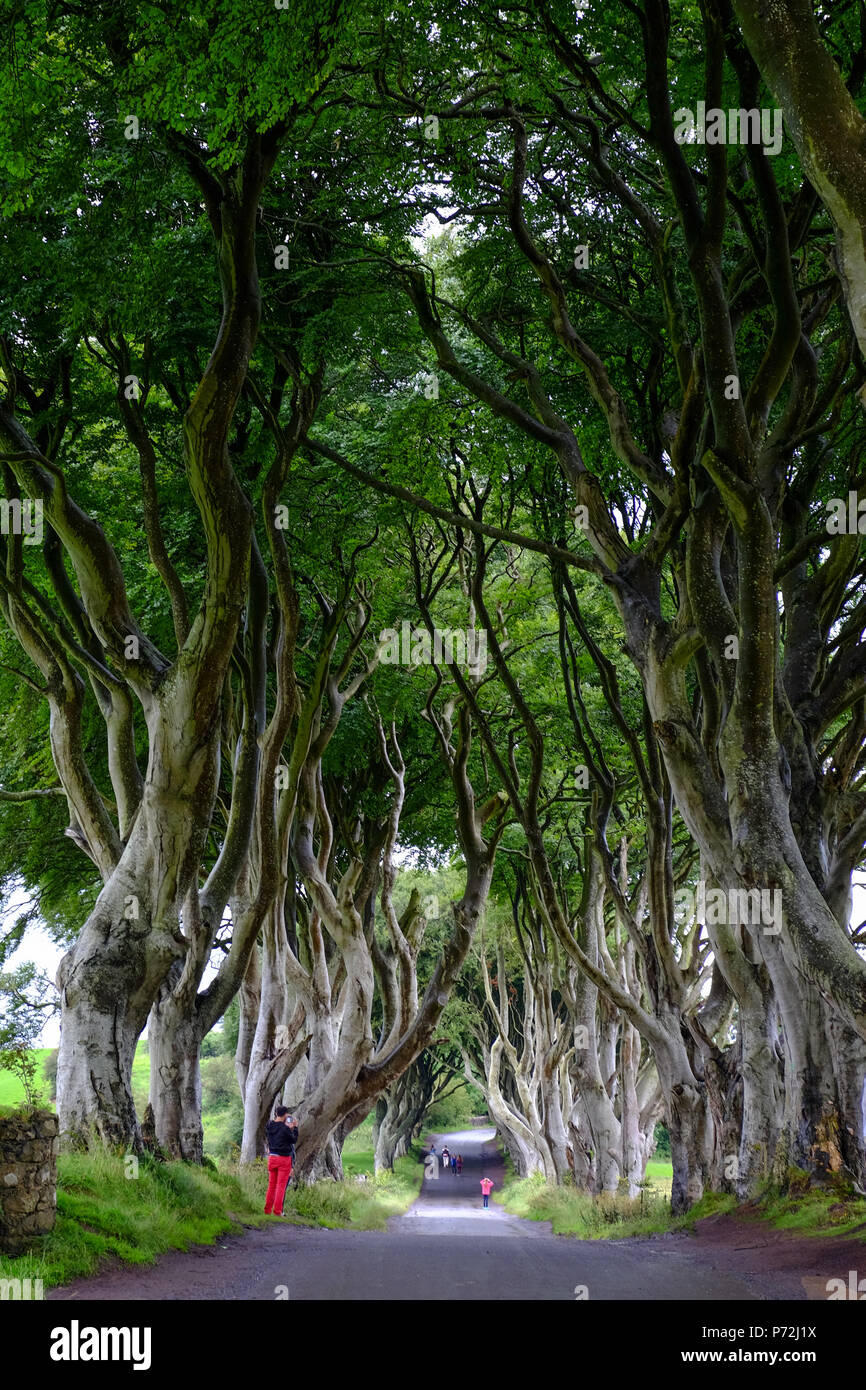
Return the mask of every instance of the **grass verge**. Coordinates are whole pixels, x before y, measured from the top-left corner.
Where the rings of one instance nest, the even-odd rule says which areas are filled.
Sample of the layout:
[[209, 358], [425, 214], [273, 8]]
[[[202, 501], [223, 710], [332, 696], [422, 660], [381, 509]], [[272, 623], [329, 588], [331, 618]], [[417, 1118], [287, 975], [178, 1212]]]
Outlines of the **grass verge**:
[[[690, 1213], [688, 1218], [671, 1218], [668, 1192], [651, 1184], [646, 1185], [634, 1199], [619, 1194], [589, 1195], [571, 1186], [557, 1186], [546, 1183], [541, 1173], [521, 1178], [507, 1174], [502, 1190], [493, 1198], [512, 1214], [532, 1220], [549, 1221], [555, 1234], [573, 1235], [583, 1239], [619, 1238], [651, 1234], [682, 1227], [697, 1218]], [[699, 1215], [710, 1215], [709, 1210], [702, 1210]], [[719, 1206], [710, 1204], [711, 1210], [719, 1210]], [[725, 1197], [714, 1201], [726, 1202]]]
[[[784, 1194], [777, 1186], [767, 1187], [757, 1200], [741, 1206], [733, 1195], [708, 1193], [684, 1215], [674, 1217], [670, 1211], [670, 1164], [648, 1165], [648, 1184], [634, 1200], [619, 1194], [592, 1196], [566, 1185], [559, 1187], [546, 1183], [540, 1173], [521, 1179], [507, 1172], [503, 1189], [493, 1197], [509, 1212], [528, 1219], [551, 1222], [553, 1232], [587, 1239], [620, 1238], [694, 1229], [695, 1223], [708, 1216], [733, 1213], [742, 1219], [759, 1221], [775, 1228], [818, 1237], [849, 1235], [866, 1241], [866, 1201], [855, 1194], [817, 1188], [805, 1188], [806, 1174], [801, 1185], [793, 1180]], [[651, 1175], [650, 1165], [661, 1171]]]
[[46, 1289], [95, 1273], [102, 1259], [113, 1255], [130, 1264], [148, 1264], [170, 1249], [185, 1249], [192, 1244], [213, 1244], [221, 1234], [264, 1221], [260, 1179], [223, 1173], [182, 1163], [158, 1163], [145, 1156], [138, 1160], [137, 1175], [130, 1160], [104, 1153], [60, 1155], [58, 1162], [57, 1220], [53, 1232], [37, 1240], [30, 1251], [17, 1257], [0, 1256], [0, 1277], [41, 1278]]
[[777, 1187], [769, 1187], [757, 1202], [741, 1210], [744, 1216], [758, 1216], [776, 1228], [819, 1237], [846, 1235], [866, 1241], [866, 1199], [840, 1187], [837, 1191], [805, 1186], [809, 1177], [804, 1173], [800, 1182], [795, 1178], [784, 1193]]
[[[113, 1257], [132, 1265], [149, 1265], [168, 1250], [215, 1244], [222, 1235], [277, 1221], [263, 1214], [267, 1177], [265, 1161], [241, 1168], [198, 1167], [180, 1162], [159, 1163], [146, 1156], [138, 1159], [137, 1171], [129, 1159], [104, 1153], [59, 1155], [58, 1167], [57, 1220], [53, 1232], [36, 1240], [28, 1252], [16, 1257], [0, 1256], [0, 1279], [41, 1279], [46, 1290], [96, 1273], [104, 1260]], [[283, 1214], [299, 1224], [367, 1230], [384, 1229], [389, 1217], [405, 1211], [418, 1194], [424, 1170], [416, 1155], [397, 1160], [394, 1172], [368, 1178], [367, 1183], [323, 1181], [307, 1187], [288, 1189]]]

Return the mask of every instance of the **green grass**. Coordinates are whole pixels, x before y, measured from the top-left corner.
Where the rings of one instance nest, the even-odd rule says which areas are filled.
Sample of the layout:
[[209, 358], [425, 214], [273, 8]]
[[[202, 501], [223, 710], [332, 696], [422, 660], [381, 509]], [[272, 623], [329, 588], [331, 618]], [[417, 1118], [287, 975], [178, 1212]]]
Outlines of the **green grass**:
[[137, 1045], [132, 1068], [131, 1083], [136, 1109], [139, 1116], [143, 1115], [149, 1099], [150, 1063], [146, 1040], [139, 1039]]
[[777, 1187], [770, 1187], [755, 1205], [755, 1213], [778, 1229], [795, 1231], [799, 1234], [821, 1237], [852, 1234], [857, 1239], [866, 1240], [866, 1200], [851, 1193], [815, 1188], [800, 1192], [792, 1191], [782, 1194]]
[[[395, 1161], [394, 1174], [381, 1174], [376, 1177], [374, 1173], [375, 1152], [373, 1142], [374, 1117], [372, 1113], [345, 1139], [342, 1151], [343, 1172], [347, 1180], [363, 1174], [383, 1185], [382, 1191], [391, 1194], [395, 1189], [388, 1183], [397, 1175], [408, 1181], [412, 1201], [418, 1195], [423, 1179], [423, 1157], [417, 1147], [407, 1155]], [[400, 1210], [406, 1210], [411, 1201], [407, 1201]]]
[[105, 1153], [60, 1155], [58, 1162], [58, 1214], [54, 1231], [36, 1241], [29, 1252], [17, 1257], [0, 1257], [0, 1277], [41, 1278], [46, 1289], [95, 1272], [105, 1257], [115, 1256], [130, 1264], [148, 1264], [170, 1249], [185, 1249], [192, 1244], [213, 1245], [221, 1234], [266, 1221], [262, 1213], [264, 1191], [260, 1177], [254, 1174], [230, 1175], [181, 1163], [159, 1164], [145, 1157], [139, 1160], [137, 1175], [128, 1160]]
[[361, 1175], [372, 1175], [374, 1171], [374, 1152], [372, 1148], [361, 1152], [348, 1154], [344, 1151], [342, 1156], [344, 1176], [353, 1177]]
[[655, 1234], [667, 1231], [692, 1229], [696, 1220], [712, 1214], [734, 1210], [737, 1200], [723, 1194], [708, 1194], [684, 1216], [673, 1217], [670, 1210], [670, 1195], [672, 1183], [672, 1164], [666, 1160], [652, 1160], [647, 1164], [646, 1185], [635, 1199], [621, 1193], [592, 1196], [569, 1185], [557, 1186], [546, 1183], [540, 1174], [518, 1179], [506, 1157], [506, 1177], [503, 1189], [493, 1197], [510, 1213], [532, 1220], [550, 1221], [554, 1234], [573, 1235], [583, 1239], [621, 1238]]
[[584, 1239], [620, 1237], [652, 1233], [670, 1228], [669, 1196], [654, 1187], [643, 1189], [634, 1200], [619, 1194], [592, 1196], [570, 1186], [557, 1186], [546, 1183], [541, 1173], [523, 1178], [506, 1178], [505, 1187], [493, 1197], [508, 1211], [518, 1216], [537, 1221], [550, 1221], [554, 1233], [560, 1235], [574, 1235]]
[[[170, 1249], [186, 1249], [192, 1244], [213, 1245], [223, 1234], [279, 1221], [263, 1214], [268, 1171], [264, 1159], [250, 1166], [199, 1167], [183, 1163], [159, 1163], [146, 1156], [134, 1161], [99, 1152], [88, 1154], [61, 1154], [58, 1160], [58, 1214], [54, 1231], [36, 1240], [29, 1252], [17, 1257], [0, 1257], [0, 1278], [42, 1279], [45, 1290], [96, 1272], [103, 1261], [111, 1256], [132, 1265], [149, 1265]], [[424, 1167], [416, 1154], [396, 1161], [394, 1172], [371, 1177], [367, 1183], [322, 1181], [309, 1187], [289, 1188], [284, 1205], [284, 1217], [299, 1224], [365, 1230], [384, 1229], [389, 1218], [408, 1209], [420, 1190]]]
[[652, 1159], [647, 1162], [646, 1171], [646, 1181], [650, 1183], [654, 1189], [663, 1192], [670, 1196], [672, 1185], [672, 1163], [666, 1159], [656, 1160]]
[[239, 1095], [237, 1106], [219, 1110], [202, 1110], [203, 1150], [205, 1155], [218, 1162], [236, 1160], [239, 1153], [239, 1134], [242, 1130], [243, 1113]]
[[284, 1206], [284, 1216], [331, 1229], [384, 1230], [390, 1217], [404, 1213], [418, 1196], [423, 1176], [423, 1165], [414, 1154], [395, 1160], [394, 1170], [369, 1177], [366, 1183], [359, 1183], [349, 1173], [344, 1159], [344, 1172], [348, 1172], [343, 1182], [321, 1181], [306, 1187], [291, 1187], [287, 1190]]
[[593, 1197], [569, 1186], [551, 1186], [538, 1174], [522, 1179], [507, 1171], [503, 1190], [493, 1196], [507, 1211], [527, 1219], [551, 1222], [554, 1233], [574, 1235], [584, 1239], [615, 1238], [694, 1229], [695, 1223], [711, 1215], [736, 1213], [741, 1219], [764, 1222], [775, 1228], [818, 1237], [849, 1235], [866, 1241], [866, 1200], [848, 1192], [806, 1187], [807, 1176], [803, 1173], [799, 1191], [796, 1179], [785, 1194], [776, 1186], [769, 1186], [755, 1202], [740, 1206], [734, 1196], [709, 1192], [683, 1216], [673, 1217], [669, 1205], [672, 1176], [670, 1161], [651, 1160], [647, 1166], [648, 1187], [634, 1200], [621, 1195]]
[[[139, 1041], [132, 1069], [132, 1086], [138, 1112], [142, 1113], [147, 1103], [150, 1065], [146, 1042]], [[19, 1079], [11, 1072], [0, 1069], [0, 1106], [20, 1106], [25, 1100], [24, 1089]], [[41, 1068], [53, 1049], [45, 1048], [31, 1049], [31, 1055], [37, 1062], [41, 1074]], [[43, 1085], [42, 1094], [44, 1104], [50, 1105], [50, 1086], [46, 1078]]]
[[374, 1171], [374, 1157], [373, 1134], [374, 1116], [371, 1112], [361, 1124], [347, 1136], [342, 1149], [343, 1170], [346, 1176], [354, 1176], [362, 1174], [372, 1175]]

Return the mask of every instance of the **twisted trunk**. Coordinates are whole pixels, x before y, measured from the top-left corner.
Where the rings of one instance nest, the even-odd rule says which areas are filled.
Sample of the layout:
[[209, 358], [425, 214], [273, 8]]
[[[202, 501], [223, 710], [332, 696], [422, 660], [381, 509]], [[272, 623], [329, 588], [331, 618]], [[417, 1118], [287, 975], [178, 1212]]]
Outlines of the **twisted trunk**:
[[252, 1162], [263, 1152], [265, 1130], [267, 1121], [287, 1079], [299, 1061], [309, 1042], [306, 1003], [290, 985], [288, 959], [289, 951], [282, 914], [274, 908], [267, 915], [262, 934], [262, 958], [255, 1031], [250, 1046], [243, 1091], [244, 1121], [240, 1162]]
[[148, 1031], [150, 1062], [150, 1084], [149, 1097], [153, 1118], [156, 1143], [166, 1157], [201, 1163], [203, 1155], [203, 1131], [201, 1117], [200, 1022], [197, 1016], [178, 1004], [176, 990], [183, 968], [178, 961], [172, 967], [157, 996], [150, 1013]]
[[76, 942], [61, 962], [57, 976], [63, 1013], [58, 1061], [58, 1113], [65, 1144], [86, 1146], [94, 1136], [110, 1147], [141, 1149], [141, 1135], [131, 1092], [131, 1071], [136, 1045], [153, 1001], [171, 967], [181, 965], [188, 947], [179, 929], [180, 906], [176, 888], [197, 861], [203, 839], [202, 826], [202, 801], [209, 811], [213, 788], [213, 749], [205, 748], [196, 782], [192, 768], [184, 779], [177, 777], [168, 805], [148, 788], [127, 847]]

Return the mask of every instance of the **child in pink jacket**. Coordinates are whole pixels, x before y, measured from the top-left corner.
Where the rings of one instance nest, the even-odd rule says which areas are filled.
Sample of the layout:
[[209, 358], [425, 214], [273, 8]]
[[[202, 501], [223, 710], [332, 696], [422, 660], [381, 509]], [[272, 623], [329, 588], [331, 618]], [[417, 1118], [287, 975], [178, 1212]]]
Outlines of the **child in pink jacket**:
[[483, 1177], [480, 1183], [483, 1195], [483, 1204], [484, 1208], [489, 1208], [489, 1195], [494, 1186], [494, 1182], [487, 1177]]

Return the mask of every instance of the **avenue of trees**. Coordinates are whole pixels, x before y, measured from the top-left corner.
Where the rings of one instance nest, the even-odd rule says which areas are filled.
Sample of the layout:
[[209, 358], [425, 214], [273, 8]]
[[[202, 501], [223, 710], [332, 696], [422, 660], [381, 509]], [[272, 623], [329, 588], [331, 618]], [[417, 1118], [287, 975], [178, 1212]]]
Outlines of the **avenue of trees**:
[[[759, 3], [647, 0], [431, 5], [291, 0], [290, 6], [14, 0], [0, 85], [0, 460], [3, 506], [0, 546], [0, 877], [25, 889], [66, 952], [59, 972], [58, 1108], [64, 1140], [201, 1159], [201, 1042], [237, 998], [243, 1161], [258, 1157], [270, 1108], [284, 1095], [300, 1118], [299, 1176], [340, 1175], [343, 1138], [374, 1111], [377, 1165], [391, 1165], [437, 1095], [461, 1076], [478, 1086], [517, 1168], [598, 1193], [639, 1189], [659, 1120], [670, 1131], [675, 1211], [718, 1189], [745, 1197], [794, 1173], [866, 1188], [866, 937], [854, 888], [866, 864], [866, 478], [863, 413], [866, 396], [866, 31], [856, 4]], [[137, 1115], [129, 1082], [135, 1044], [148, 1026], [151, 1104]]]

